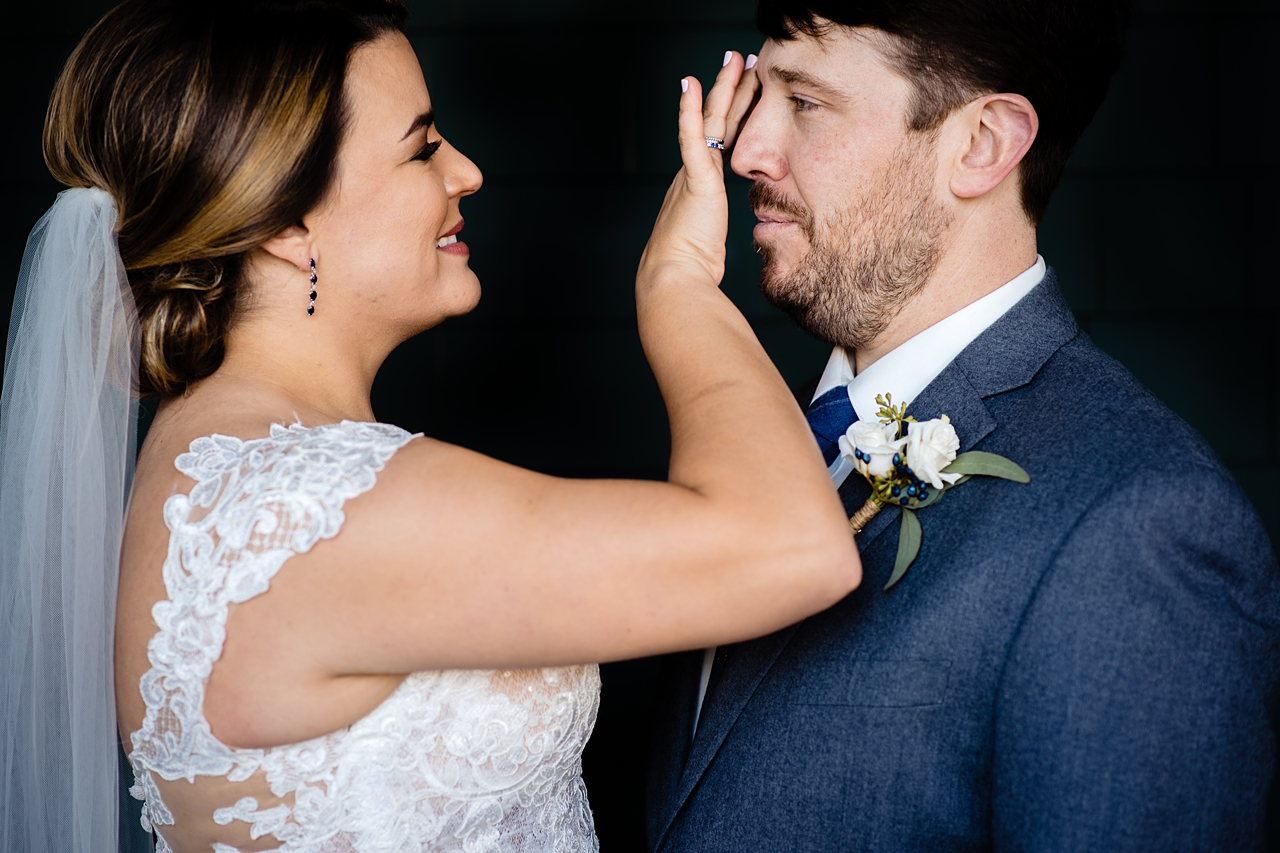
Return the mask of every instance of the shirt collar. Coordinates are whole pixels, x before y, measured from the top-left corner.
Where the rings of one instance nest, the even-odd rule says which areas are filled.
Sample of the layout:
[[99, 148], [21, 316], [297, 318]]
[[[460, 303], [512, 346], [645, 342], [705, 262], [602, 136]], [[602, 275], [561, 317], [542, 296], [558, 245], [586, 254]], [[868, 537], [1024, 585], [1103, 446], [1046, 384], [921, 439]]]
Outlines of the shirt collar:
[[910, 403], [974, 340], [1043, 280], [1047, 267], [1043, 258], [1038, 255], [1034, 265], [1001, 287], [945, 318], [902, 344], [858, 374], [849, 353], [841, 345], [834, 348], [814, 395], [814, 400], [837, 386], [845, 385], [857, 416], [862, 419], [873, 419], [879, 407], [875, 402], [876, 395], [891, 393], [894, 403]]

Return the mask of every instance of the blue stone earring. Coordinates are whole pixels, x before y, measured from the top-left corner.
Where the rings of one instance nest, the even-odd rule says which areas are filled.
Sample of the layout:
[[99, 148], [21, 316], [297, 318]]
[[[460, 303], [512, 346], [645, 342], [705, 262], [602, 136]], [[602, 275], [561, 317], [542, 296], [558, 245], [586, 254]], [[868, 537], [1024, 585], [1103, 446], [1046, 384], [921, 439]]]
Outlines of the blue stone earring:
[[310, 259], [310, 295], [309, 293], [310, 303], [307, 312], [308, 316], [313, 316], [315, 311], [316, 289], [317, 278], [316, 269], [316, 264], [314, 259]]

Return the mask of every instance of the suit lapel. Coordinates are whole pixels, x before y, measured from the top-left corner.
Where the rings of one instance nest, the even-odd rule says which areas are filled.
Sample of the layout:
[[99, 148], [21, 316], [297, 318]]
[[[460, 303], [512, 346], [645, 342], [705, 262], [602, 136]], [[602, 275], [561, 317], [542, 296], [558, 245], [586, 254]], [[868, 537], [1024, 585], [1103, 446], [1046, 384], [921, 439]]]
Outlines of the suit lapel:
[[[910, 413], [921, 421], [947, 414], [955, 425], [963, 453], [975, 447], [999, 426], [986, 404], [985, 399], [1026, 385], [1055, 352], [1080, 332], [1058, 288], [1054, 271], [1049, 268], [1045, 280], [965, 349], [910, 405]], [[675, 791], [662, 805], [653, 849], [659, 851], [675, 818], [705, 772], [746, 705], [800, 625], [794, 625], [772, 635], [735, 646], [714, 694], [707, 697], [693, 745]], [[871, 520], [857, 537], [860, 553], [868, 553], [871, 544], [902, 516], [898, 507], [888, 507]], [[841, 489], [841, 498], [850, 514], [861, 506], [870, 492], [869, 486], [855, 473]]]
[[909, 408], [910, 414], [920, 421], [938, 418], [945, 414], [951, 420], [960, 441], [959, 453], [967, 452], [988, 436], [997, 426], [997, 422], [990, 412], [981, 395], [957, 362], [953, 362], [913, 401]]
[[796, 624], [760, 639], [736, 645], [718, 677], [714, 693], [709, 691], [688, 758], [673, 794], [664, 804], [666, 810], [660, 821], [653, 850], [660, 850], [671, 823], [705, 771], [746, 704], [799, 625]]
[[663, 685], [657, 707], [670, 709], [669, 713], [661, 714], [655, 719], [650, 753], [646, 794], [650, 806], [647, 829], [651, 838], [655, 838], [666, 829], [668, 812], [672, 814], [681, 776], [689, 755], [693, 733], [693, 722], [701, 671], [703, 652], [699, 650], [670, 655], [664, 663], [665, 672], [659, 683]]
[[[1055, 273], [1050, 267], [1043, 282], [985, 331], [933, 380], [908, 408], [920, 422], [947, 415], [955, 426], [962, 453], [973, 449], [997, 428], [998, 424], [984, 400], [1028, 384], [1052, 354], [1079, 334], [1079, 329], [1057, 286]], [[868, 523], [856, 539], [860, 552], [866, 553], [871, 543], [902, 516], [897, 507], [887, 507]], [[856, 511], [870, 494], [870, 488], [861, 477], [852, 474], [849, 479], [860, 481], [852, 485], [847, 481], [840, 494], [848, 512]]]

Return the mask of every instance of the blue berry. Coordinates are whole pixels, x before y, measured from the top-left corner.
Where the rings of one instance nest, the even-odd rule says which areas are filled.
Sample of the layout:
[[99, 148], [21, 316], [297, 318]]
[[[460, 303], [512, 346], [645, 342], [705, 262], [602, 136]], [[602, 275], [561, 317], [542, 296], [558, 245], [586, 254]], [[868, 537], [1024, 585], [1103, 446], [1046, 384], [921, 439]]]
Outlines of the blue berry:
[[893, 464], [895, 467], [899, 467], [902, 465], [901, 454], [895, 454], [893, 458]]
[[917, 493], [917, 489], [915, 485], [910, 485], [907, 490], [908, 497], [915, 497]]
[[896, 498], [900, 496], [902, 491], [901, 487], [897, 486], [893, 486], [891, 490], [892, 496]]

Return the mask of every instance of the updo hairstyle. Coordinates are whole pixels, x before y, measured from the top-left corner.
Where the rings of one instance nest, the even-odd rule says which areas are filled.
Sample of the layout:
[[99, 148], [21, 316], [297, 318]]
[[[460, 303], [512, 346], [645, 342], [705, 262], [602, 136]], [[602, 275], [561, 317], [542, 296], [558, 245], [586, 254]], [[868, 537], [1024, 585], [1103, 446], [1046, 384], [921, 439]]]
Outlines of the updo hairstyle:
[[174, 396], [215, 371], [223, 360], [226, 333], [245, 297], [242, 276], [247, 254], [301, 219], [320, 203], [332, 181], [347, 114], [342, 87], [353, 50], [387, 32], [402, 31], [407, 13], [399, 0], [214, 0], [127, 0], [108, 13], [75, 48], [54, 89], [44, 129], [44, 159], [55, 178], [70, 187], [97, 187], [110, 193], [118, 206], [118, 245], [139, 312], [141, 335], [140, 391]]

